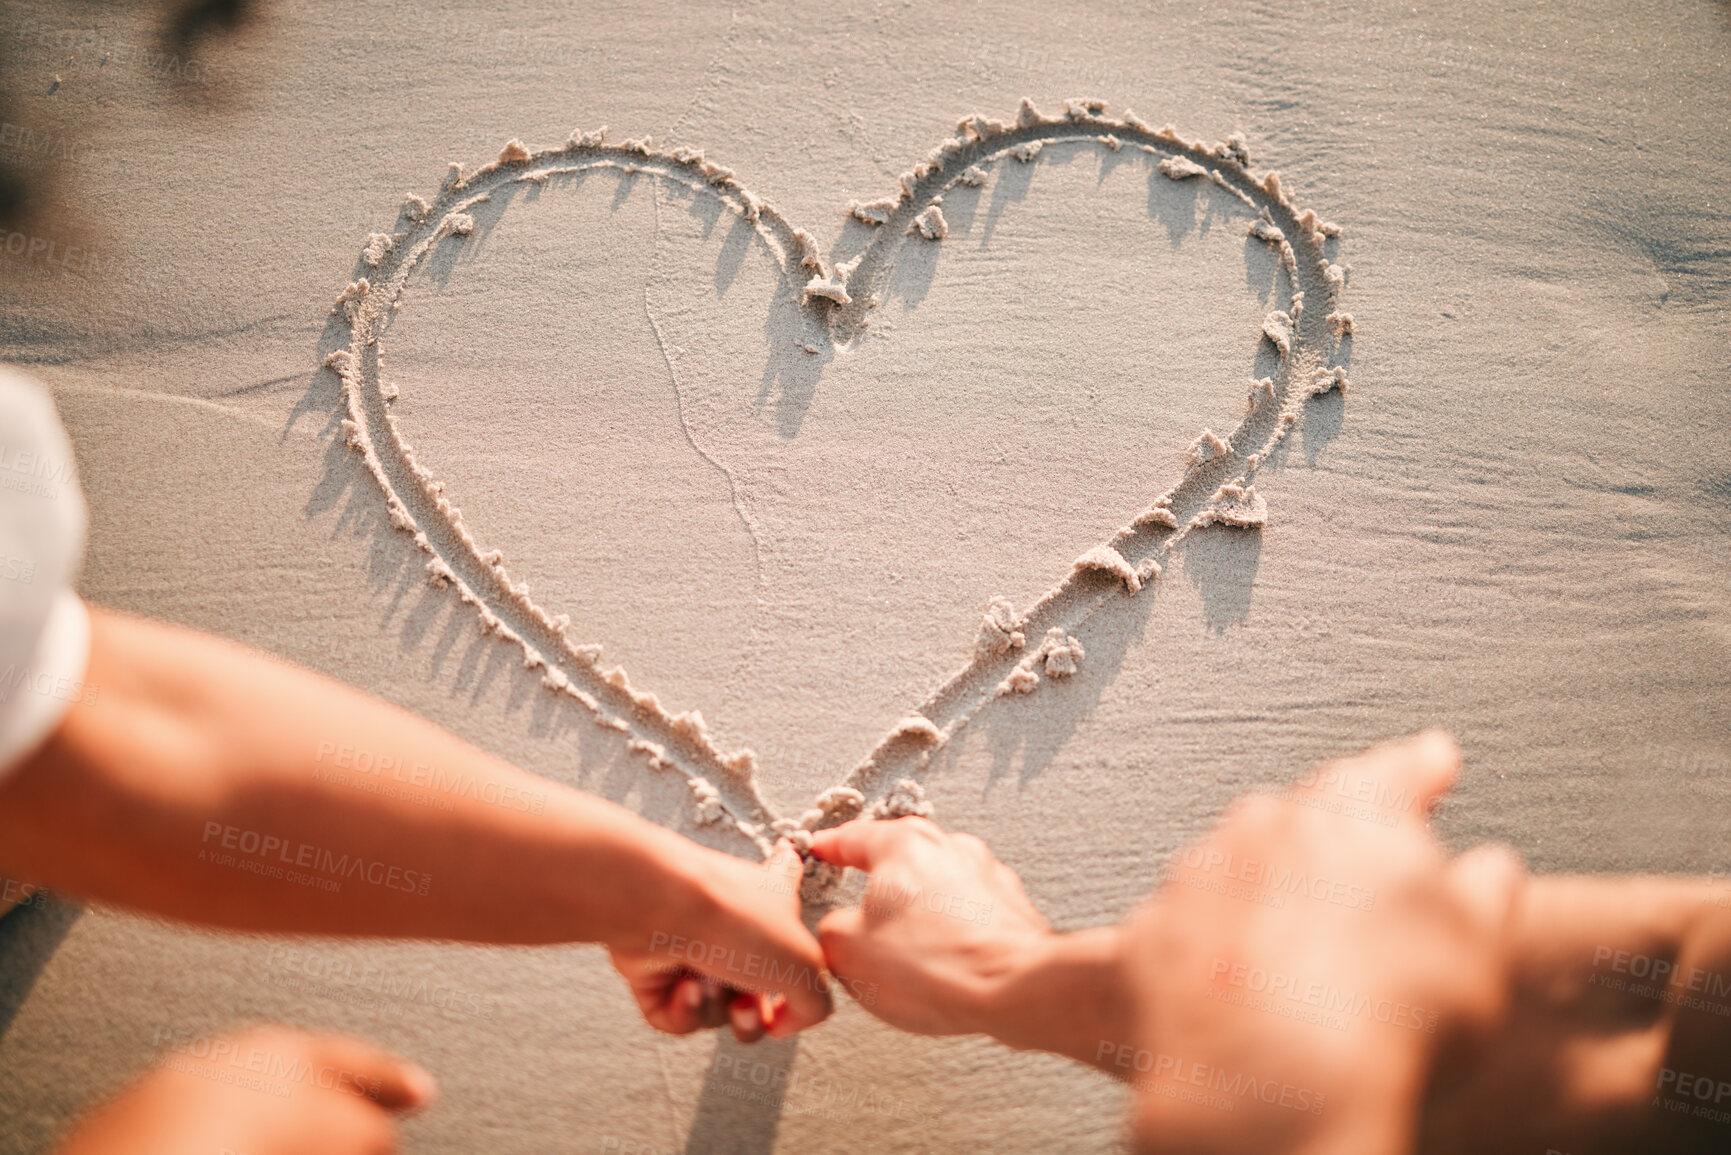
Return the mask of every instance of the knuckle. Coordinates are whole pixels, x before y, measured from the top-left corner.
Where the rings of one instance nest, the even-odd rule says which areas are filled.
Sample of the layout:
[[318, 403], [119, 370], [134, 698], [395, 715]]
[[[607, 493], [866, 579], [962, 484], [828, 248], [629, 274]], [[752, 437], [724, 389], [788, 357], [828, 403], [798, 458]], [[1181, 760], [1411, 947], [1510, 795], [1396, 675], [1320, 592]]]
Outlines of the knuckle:
[[964, 833], [957, 833], [950, 836], [952, 843], [960, 849], [977, 857], [990, 857], [990, 851], [986, 843], [975, 835]]
[[819, 925], [817, 935], [822, 952], [832, 964], [845, 957], [852, 950], [856, 935], [854, 929], [838, 920], [831, 921], [827, 920]]
[[1236, 800], [1228, 810], [1222, 826], [1229, 828], [1243, 827], [1254, 830], [1267, 830], [1283, 824], [1290, 818], [1290, 808], [1274, 796], [1260, 792], [1254, 792]]
[[943, 830], [935, 823], [924, 817], [913, 814], [892, 820], [899, 829], [930, 842], [940, 841], [945, 835]]

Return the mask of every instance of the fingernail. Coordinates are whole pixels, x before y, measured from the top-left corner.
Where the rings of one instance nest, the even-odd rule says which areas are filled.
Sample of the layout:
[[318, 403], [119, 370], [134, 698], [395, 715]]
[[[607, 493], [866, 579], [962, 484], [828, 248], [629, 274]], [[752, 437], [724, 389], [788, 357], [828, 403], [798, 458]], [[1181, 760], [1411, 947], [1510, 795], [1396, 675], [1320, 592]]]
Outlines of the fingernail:
[[688, 1008], [695, 1010], [703, 1004], [704, 994], [701, 984], [694, 980], [685, 980], [682, 984], [684, 988], [684, 1001]]
[[438, 1084], [436, 1079], [427, 1069], [416, 1063], [410, 1062], [405, 1065], [404, 1081], [416, 1108], [426, 1108], [438, 1098]]
[[748, 999], [742, 999], [735, 1002], [731, 1009], [732, 1022], [737, 1033], [748, 1034], [756, 1032], [761, 1024], [761, 1017], [756, 1003]]

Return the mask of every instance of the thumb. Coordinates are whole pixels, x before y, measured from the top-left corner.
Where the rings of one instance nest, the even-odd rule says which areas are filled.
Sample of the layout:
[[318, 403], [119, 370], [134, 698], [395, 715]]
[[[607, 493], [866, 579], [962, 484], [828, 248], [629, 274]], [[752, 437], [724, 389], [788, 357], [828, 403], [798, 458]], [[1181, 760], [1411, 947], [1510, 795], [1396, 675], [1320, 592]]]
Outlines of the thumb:
[[836, 975], [845, 975], [855, 968], [861, 957], [860, 945], [866, 933], [864, 912], [857, 906], [849, 906], [832, 911], [819, 922], [817, 929], [818, 937], [828, 969]]

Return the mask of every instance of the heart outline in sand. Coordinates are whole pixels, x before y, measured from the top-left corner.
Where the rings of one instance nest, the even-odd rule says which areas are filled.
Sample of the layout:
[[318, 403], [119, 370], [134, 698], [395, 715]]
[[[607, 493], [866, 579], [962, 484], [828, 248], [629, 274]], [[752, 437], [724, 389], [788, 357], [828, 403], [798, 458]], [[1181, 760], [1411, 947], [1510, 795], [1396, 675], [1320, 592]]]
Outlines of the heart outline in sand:
[[[972, 116], [900, 180], [899, 195], [848, 209], [877, 232], [852, 260], [827, 266], [814, 239], [697, 150], [659, 151], [647, 139], [607, 145], [604, 132], [574, 134], [562, 148], [533, 152], [513, 139], [495, 162], [469, 173], [454, 165], [433, 203], [411, 196], [399, 218], [408, 228], [371, 237], [361, 257], [372, 275], [351, 282], [332, 308], [350, 325], [350, 342], [324, 362], [342, 381], [347, 412], [342, 431], [382, 489], [393, 528], [412, 534], [434, 583], [450, 584], [489, 629], [521, 647], [527, 668], [540, 668], [544, 687], [576, 700], [657, 768], [682, 773], [695, 797], [698, 823], [727, 823], [766, 855], [777, 833], [805, 844], [811, 831], [869, 811], [881, 816], [924, 810], [917, 772], [986, 702], [1073, 672], [1082, 649], [1071, 634], [1109, 597], [1135, 594], [1161, 573], [1161, 562], [1190, 531], [1214, 523], [1254, 530], [1266, 523], [1266, 504], [1254, 487], [1255, 472], [1296, 423], [1308, 398], [1347, 386], [1344, 370], [1329, 363], [1353, 324], [1337, 307], [1345, 276], [1324, 254], [1325, 240], [1339, 231], [1291, 205], [1275, 172], [1254, 176], [1241, 139], [1213, 145], [1181, 139], [1170, 126], [1154, 129], [1128, 111], [1112, 119], [1099, 101], [1071, 101], [1061, 116], [1043, 116], [1025, 99], [1013, 124]], [[902, 245], [943, 239], [942, 194], [957, 183], [979, 184], [988, 164], [1032, 159], [1046, 143], [1089, 142], [1117, 151], [1132, 146], [1161, 157], [1159, 171], [1173, 180], [1205, 179], [1259, 213], [1249, 232], [1277, 250], [1288, 306], [1268, 313], [1261, 334], [1279, 353], [1278, 371], [1251, 388], [1249, 413], [1224, 437], [1203, 429], [1176, 484], [1109, 539], [1078, 557], [1071, 571], [1024, 613], [998, 598], [987, 608], [973, 659], [888, 733], [846, 778], [796, 819], [780, 816], [761, 794], [752, 751], [724, 752], [711, 739], [698, 712], [670, 714], [655, 696], [634, 688], [622, 669], [600, 664], [600, 646], [572, 642], [567, 617], [550, 615], [511, 579], [500, 553], [476, 542], [436, 477], [418, 461], [389, 408], [397, 391], [380, 377], [380, 340], [415, 268], [441, 241], [473, 231], [471, 209], [503, 185], [599, 168], [645, 173], [712, 196], [751, 224], [776, 258], [784, 280], [839, 346], [859, 335]]]

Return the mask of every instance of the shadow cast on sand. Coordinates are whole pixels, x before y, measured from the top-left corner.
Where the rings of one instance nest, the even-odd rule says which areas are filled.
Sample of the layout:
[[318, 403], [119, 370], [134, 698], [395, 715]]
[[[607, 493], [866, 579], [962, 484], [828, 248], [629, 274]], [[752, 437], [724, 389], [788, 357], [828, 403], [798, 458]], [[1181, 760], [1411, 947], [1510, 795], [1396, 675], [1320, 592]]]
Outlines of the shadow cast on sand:
[[4, 1038], [35, 984], [83, 912], [83, 908], [44, 895], [40, 900], [32, 899], [0, 918], [0, 1038]]
[[1201, 597], [1206, 625], [1212, 632], [1223, 633], [1228, 627], [1244, 624], [1248, 618], [1252, 593], [1262, 546], [1261, 535], [1216, 525], [1188, 535], [1181, 546], [1182, 569], [1185, 577]]
[[780, 1041], [768, 1038], [749, 1045], [739, 1043], [725, 1031], [717, 1032], [715, 1052], [708, 1069], [684, 1150], [687, 1155], [766, 1155], [774, 1149], [780, 1122], [793, 1088], [792, 1069], [798, 1050], [798, 1037]]
[[1025, 787], [1046, 770], [1070, 742], [1077, 728], [1090, 717], [1104, 692], [1116, 681], [1127, 652], [1141, 641], [1158, 599], [1158, 589], [1147, 590], [1149, 596], [1130, 597], [1115, 589], [1105, 590], [1101, 605], [1074, 634], [1086, 653], [1076, 674], [1062, 680], [1050, 680], [1031, 696], [1009, 695], [992, 700], [975, 714], [967, 727], [933, 759], [927, 772], [934, 777], [954, 770], [963, 757], [970, 739], [982, 740], [991, 757], [985, 792], [1014, 774], [1018, 787]]

